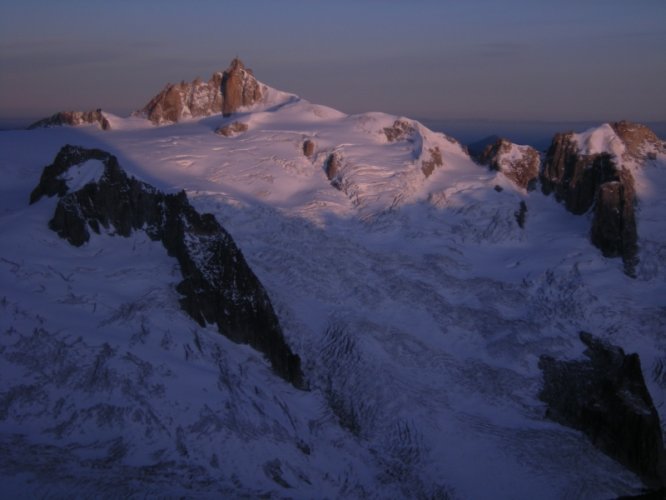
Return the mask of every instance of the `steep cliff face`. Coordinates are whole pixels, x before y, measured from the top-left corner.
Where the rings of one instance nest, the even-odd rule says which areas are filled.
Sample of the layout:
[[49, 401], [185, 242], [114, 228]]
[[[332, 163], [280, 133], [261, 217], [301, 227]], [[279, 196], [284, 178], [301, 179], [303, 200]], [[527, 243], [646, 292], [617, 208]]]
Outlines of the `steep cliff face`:
[[103, 130], [111, 130], [111, 124], [100, 108], [93, 111], [67, 111], [59, 112], [49, 117], [38, 121], [30, 125], [27, 129], [32, 129], [66, 125], [71, 126], [75, 126], [87, 124], [96, 124]]
[[543, 371], [544, 383], [540, 398], [548, 404], [547, 417], [564, 425], [580, 430], [586, 434], [597, 447], [642, 477], [648, 486], [658, 488], [666, 487], [666, 459], [659, 417], [642, 375], [640, 360], [637, 354], [625, 354], [621, 348], [611, 345], [588, 333], [580, 332], [580, 339], [587, 347], [585, 353], [588, 359], [580, 361], [558, 361], [550, 357], [542, 356], [540, 366]]
[[594, 208], [590, 240], [608, 257], [622, 257], [628, 274], [632, 275], [638, 247], [635, 214], [635, 194], [634, 179], [630, 171], [624, 165], [625, 159], [640, 160], [658, 144], [656, 137], [644, 126], [619, 122], [611, 125], [607, 124], [582, 134], [556, 134], [548, 151], [541, 175], [542, 190], [546, 194], [554, 193], [557, 199], [563, 202], [569, 211], [575, 214], [582, 214]]
[[[138, 230], [144, 231], [153, 240], [161, 242], [169, 254], [178, 260], [183, 279], [176, 288], [182, 295], [181, 306], [192, 318], [202, 325], [215, 324], [220, 332], [235, 342], [248, 344], [266, 355], [277, 373], [297, 387], [304, 386], [299, 357], [292, 353], [285, 340], [268, 296], [230, 236], [211, 214], [200, 214], [190, 205], [184, 192], [175, 195], [165, 194], [147, 184], [127, 176], [114, 156], [101, 150], [64, 146], [51, 165], [45, 167], [40, 182], [31, 195], [31, 204], [43, 197], [56, 195], [60, 198], [48, 227], [75, 246], [81, 246], [90, 239], [90, 231], [97, 233], [106, 230], [125, 237]], [[76, 190], [72, 189], [69, 170], [76, 166], [91, 167], [87, 164], [93, 159], [102, 164], [97, 177]]]
[[538, 151], [531, 147], [516, 145], [505, 139], [499, 139], [495, 142], [487, 146], [478, 158], [480, 163], [488, 166], [493, 169], [501, 172], [508, 178], [518, 186], [525, 189], [533, 189], [539, 174], [540, 158]]
[[255, 78], [251, 70], [246, 68], [240, 59], [235, 58], [223, 75], [222, 82], [223, 101], [222, 110], [224, 116], [229, 116], [238, 110], [239, 107], [251, 105], [259, 101], [262, 97], [262, 90], [260, 85]]
[[221, 112], [222, 108], [221, 74], [216, 72], [207, 83], [197, 79], [190, 83], [182, 82], [178, 84], [169, 84], [158, 94], [154, 97], [140, 110], [135, 113], [144, 116], [157, 125], [161, 124], [177, 122], [185, 118], [206, 116]]
[[635, 199], [634, 182], [630, 172], [624, 169], [615, 172], [615, 176], [600, 185], [598, 189], [591, 231], [591, 241], [596, 246], [608, 257], [623, 257], [629, 272], [635, 264], [634, 260], [638, 249], [635, 210]]
[[554, 193], [558, 200], [563, 202], [569, 211], [575, 214], [582, 214], [588, 211], [594, 203], [596, 192], [600, 185], [615, 176], [617, 160], [607, 152], [583, 153], [573, 133], [556, 134], [548, 150], [541, 175], [541, 183], [544, 194]]
[[183, 119], [209, 116], [214, 114], [223, 113], [226, 117], [237, 111], [239, 107], [252, 105], [260, 101], [264, 95], [265, 89], [254, 77], [251, 70], [245, 68], [241, 60], [236, 58], [231, 63], [228, 69], [223, 72], [215, 72], [207, 82], [197, 79], [189, 83], [169, 84], [140, 110], [133, 114], [144, 116], [157, 125], [177, 122]]

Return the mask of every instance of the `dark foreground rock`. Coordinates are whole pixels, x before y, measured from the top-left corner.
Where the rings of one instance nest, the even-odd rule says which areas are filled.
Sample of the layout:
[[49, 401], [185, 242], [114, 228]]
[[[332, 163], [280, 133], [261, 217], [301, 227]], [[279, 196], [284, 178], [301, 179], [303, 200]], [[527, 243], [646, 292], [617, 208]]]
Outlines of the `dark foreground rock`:
[[[103, 229], [127, 238], [133, 231], [144, 231], [152, 240], [161, 242], [169, 254], [178, 260], [183, 280], [177, 285], [182, 308], [201, 325], [215, 324], [220, 332], [235, 342], [248, 344], [266, 355], [277, 373], [297, 387], [304, 386], [299, 357], [292, 353], [286, 342], [268, 296], [230, 236], [220, 225], [212, 214], [200, 214], [190, 204], [185, 193], [165, 194], [151, 186], [127, 175], [118, 163], [116, 157], [102, 150], [65, 146], [60, 151], [51, 165], [45, 167], [40, 182], [31, 195], [31, 204], [37, 201], [43, 196], [59, 196], [59, 200], [49, 227], [73, 245], [80, 246], [89, 240], [91, 231], [99, 234]], [[76, 191], [70, 191], [63, 174], [89, 160], [98, 160], [104, 165], [103, 172], [98, 180], [88, 183]]]
[[559, 361], [543, 355], [538, 364], [543, 371], [544, 385], [538, 397], [548, 404], [547, 417], [562, 424], [579, 430], [586, 434], [598, 448], [640, 476], [649, 488], [659, 489], [666, 486], [666, 460], [659, 417], [644, 381], [638, 354], [626, 355], [622, 349], [607, 343], [589, 333], [581, 332], [580, 339], [587, 347], [585, 354], [590, 359], [578, 361]]
[[67, 111], [59, 112], [51, 116], [38, 121], [32, 124], [28, 128], [29, 130], [38, 128], [42, 128], [58, 126], [75, 126], [87, 124], [93, 124], [97, 125], [103, 130], [110, 130], [111, 126], [110, 122], [104, 115], [101, 109], [91, 111]]

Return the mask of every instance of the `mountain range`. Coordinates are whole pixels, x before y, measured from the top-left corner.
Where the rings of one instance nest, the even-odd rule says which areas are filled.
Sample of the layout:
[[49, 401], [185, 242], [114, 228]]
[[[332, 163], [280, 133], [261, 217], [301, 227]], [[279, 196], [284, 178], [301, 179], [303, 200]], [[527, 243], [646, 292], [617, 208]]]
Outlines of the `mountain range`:
[[62, 111], [23, 130], [0, 131], [0, 229], [0, 367], [0, 484], [9, 497], [130, 496], [313, 498], [607, 498], [636, 495], [662, 496], [666, 483], [666, 459], [663, 442], [666, 390], [666, 196], [666, 143], [644, 125], [623, 121], [601, 124], [581, 133], [561, 131], [545, 152], [495, 136], [471, 148], [410, 118], [377, 112], [349, 115], [269, 87], [238, 59], [209, 79], [168, 85], [128, 118], [100, 111]]

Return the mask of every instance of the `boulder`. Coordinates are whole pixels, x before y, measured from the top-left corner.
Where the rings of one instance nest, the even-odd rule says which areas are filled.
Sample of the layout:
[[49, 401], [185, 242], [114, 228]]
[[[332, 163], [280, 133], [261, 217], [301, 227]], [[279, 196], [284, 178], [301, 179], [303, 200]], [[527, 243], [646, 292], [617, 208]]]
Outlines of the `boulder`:
[[594, 445], [641, 477], [648, 487], [657, 489], [666, 486], [666, 459], [659, 417], [643, 378], [639, 356], [635, 354], [627, 354], [619, 347], [610, 344], [586, 332], [580, 332], [580, 339], [587, 347], [585, 354], [588, 359], [577, 361], [559, 361], [547, 356], [542, 356], [539, 365], [543, 372], [543, 387], [538, 397], [548, 405], [546, 417], [564, 425], [582, 431]]
[[311, 158], [314, 154], [316, 147], [316, 146], [314, 141], [310, 139], [306, 139], [303, 143], [303, 153], [307, 158]]
[[[105, 229], [111, 234], [127, 237], [134, 231], [144, 231], [153, 241], [160, 241], [168, 253], [177, 259], [182, 277], [176, 289], [181, 295], [180, 303], [185, 312], [201, 325], [215, 324], [219, 332], [235, 342], [248, 344], [265, 355], [277, 373], [296, 387], [303, 388], [304, 384], [299, 357], [291, 351], [285, 340], [268, 295], [230, 236], [211, 214], [200, 214], [190, 204], [185, 193], [166, 194], [149, 185], [127, 175], [114, 156], [102, 150], [65, 146], [58, 154], [53, 164], [45, 167], [40, 182], [31, 195], [31, 204], [44, 197], [57, 195], [59, 199], [49, 227], [72, 245], [81, 246], [88, 241], [92, 232], [99, 233]], [[101, 161], [104, 167], [101, 177], [72, 192], [62, 178], [66, 170], [92, 159]]]
[[241, 122], [235, 121], [231, 123], [216, 129], [215, 133], [216, 133], [225, 137], [230, 137], [238, 135], [248, 130], [248, 125]]

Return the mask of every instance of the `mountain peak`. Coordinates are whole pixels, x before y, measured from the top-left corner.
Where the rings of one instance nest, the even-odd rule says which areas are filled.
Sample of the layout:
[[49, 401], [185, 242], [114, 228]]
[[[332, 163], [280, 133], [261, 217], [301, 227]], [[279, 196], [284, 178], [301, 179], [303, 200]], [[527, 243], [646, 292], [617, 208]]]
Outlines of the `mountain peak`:
[[267, 88], [256, 80], [251, 70], [246, 68], [242, 61], [236, 56], [224, 72], [215, 72], [208, 81], [204, 82], [198, 78], [189, 83], [185, 82], [178, 84], [167, 84], [163, 90], [156, 95], [142, 108], [134, 113], [134, 115], [144, 116], [155, 124], [165, 124], [178, 122], [184, 119], [203, 117], [221, 113], [225, 116], [229, 116], [237, 111], [240, 107], [249, 106], [261, 101], [265, 94]]
[[245, 70], [245, 66], [241, 59], [239, 57], [235, 57], [231, 62], [227, 70], [226, 71], [228, 72], [241, 70]]
[[261, 86], [254, 77], [252, 71], [246, 68], [240, 59], [237, 57], [232, 60], [228, 69], [224, 72], [221, 84], [221, 91], [223, 96], [222, 105], [222, 112], [225, 117], [234, 113], [238, 108], [251, 105], [261, 100], [263, 95]]

